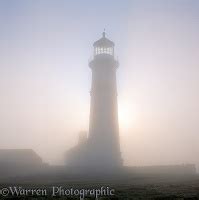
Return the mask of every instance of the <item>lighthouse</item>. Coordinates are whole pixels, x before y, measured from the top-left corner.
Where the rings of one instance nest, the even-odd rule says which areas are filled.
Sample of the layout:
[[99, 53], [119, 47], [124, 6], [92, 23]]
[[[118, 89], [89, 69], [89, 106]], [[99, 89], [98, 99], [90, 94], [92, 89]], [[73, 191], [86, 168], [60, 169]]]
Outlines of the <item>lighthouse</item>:
[[93, 59], [89, 62], [89, 66], [91, 70], [92, 74], [92, 80], [90, 94], [90, 109], [89, 128], [88, 135], [87, 139], [82, 142], [75, 147], [68, 151], [67, 156], [67, 165], [74, 167], [86, 168], [90, 170], [95, 169], [107, 170], [109, 169], [113, 170], [122, 167], [122, 160], [120, 150], [119, 128], [118, 117], [117, 89], [116, 73], [119, 65], [118, 61], [114, 58], [114, 43], [106, 37], [105, 32], [103, 32], [102, 37], [93, 44]]

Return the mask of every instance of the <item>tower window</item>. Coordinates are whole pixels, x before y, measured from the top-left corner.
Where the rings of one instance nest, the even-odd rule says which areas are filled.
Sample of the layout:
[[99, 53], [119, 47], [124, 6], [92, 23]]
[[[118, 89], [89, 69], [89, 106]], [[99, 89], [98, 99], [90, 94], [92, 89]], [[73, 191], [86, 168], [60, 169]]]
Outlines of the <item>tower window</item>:
[[104, 54], [114, 55], [113, 54], [113, 48], [111, 47], [106, 48], [108, 47], [95, 47], [95, 55]]

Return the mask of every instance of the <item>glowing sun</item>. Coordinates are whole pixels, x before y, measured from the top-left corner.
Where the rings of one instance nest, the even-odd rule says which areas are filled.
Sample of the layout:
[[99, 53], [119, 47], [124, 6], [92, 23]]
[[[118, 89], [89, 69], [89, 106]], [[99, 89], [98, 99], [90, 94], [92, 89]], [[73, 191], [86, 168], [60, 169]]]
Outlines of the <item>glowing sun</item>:
[[122, 101], [118, 103], [118, 114], [120, 129], [125, 130], [127, 130], [131, 128], [135, 125], [137, 117], [136, 108], [137, 107], [133, 104], [129, 102], [125, 101]]

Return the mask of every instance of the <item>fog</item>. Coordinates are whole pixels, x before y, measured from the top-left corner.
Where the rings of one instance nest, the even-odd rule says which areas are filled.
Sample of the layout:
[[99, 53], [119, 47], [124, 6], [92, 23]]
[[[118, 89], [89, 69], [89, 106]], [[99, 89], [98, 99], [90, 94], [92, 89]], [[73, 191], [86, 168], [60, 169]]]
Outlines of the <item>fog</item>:
[[199, 152], [199, 125], [199, 58], [199, 16], [198, 12], [199, 4], [198, 0], [169, 0], [165, 1], [153, 0], [96, 1], [68, 1], [60, 0], [32, 1], [20, 0], [16, 2], [0, 1], [0, 24], [1, 28], [0, 41], [0, 148], [23, 148], [34, 149], [42, 158], [46, 162], [53, 164], [63, 164], [63, 153], [77, 144], [79, 130], [88, 131], [90, 102], [91, 72], [88, 66], [88, 61], [93, 53], [93, 42], [99, 39], [104, 28], [106, 27], [107, 37], [116, 43], [116, 52], [120, 64], [117, 74], [120, 138], [121, 150], [125, 165], [160, 165], [190, 163], [195, 163], [199, 166], [198, 156]]

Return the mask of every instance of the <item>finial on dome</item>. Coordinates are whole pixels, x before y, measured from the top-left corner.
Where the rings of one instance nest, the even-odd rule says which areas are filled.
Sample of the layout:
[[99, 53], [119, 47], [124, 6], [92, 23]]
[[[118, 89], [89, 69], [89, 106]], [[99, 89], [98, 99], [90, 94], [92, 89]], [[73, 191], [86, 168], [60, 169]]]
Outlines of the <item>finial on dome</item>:
[[104, 34], [102, 34], [105, 39], [106, 32], [105, 34], [105, 27], [103, 33]]

